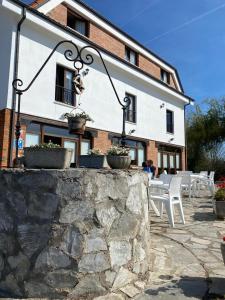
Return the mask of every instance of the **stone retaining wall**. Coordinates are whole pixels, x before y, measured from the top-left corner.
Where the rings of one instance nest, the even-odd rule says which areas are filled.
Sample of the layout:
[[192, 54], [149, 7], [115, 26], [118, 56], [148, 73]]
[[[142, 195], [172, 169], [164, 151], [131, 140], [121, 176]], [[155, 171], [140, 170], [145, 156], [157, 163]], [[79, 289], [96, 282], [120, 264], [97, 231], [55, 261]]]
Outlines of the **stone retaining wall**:
[[69, 170], [6, 170], [0, 171], [0, 297], [41, 297], [60, 298], [71, 297], [75, 299], [92, 299], [97, 296], [119, 291], [129, 284], [147, 276], [149, 263], [149, 231], [148, 206], [145, 183], [146, 175], [141, 172], [133, 171], [92, 170], [87, 169], [73, 169]]

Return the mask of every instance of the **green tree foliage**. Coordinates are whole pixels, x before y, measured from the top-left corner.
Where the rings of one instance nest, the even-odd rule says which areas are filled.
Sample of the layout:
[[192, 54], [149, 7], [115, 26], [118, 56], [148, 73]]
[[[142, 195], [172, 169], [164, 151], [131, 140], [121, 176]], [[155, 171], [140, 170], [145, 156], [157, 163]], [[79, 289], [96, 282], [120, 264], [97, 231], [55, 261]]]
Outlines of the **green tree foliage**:
[[187, 127], [187, 141], [188, 163], [188, 167], [189, 169], [197, 172], [201, 170], [215, 170], [217, 177], [225, 175], [225, 98], [223, 98], [218, 100], [214, 99], [206, 100], [203, 107], [206, 109], [201, 109], [199, 105], [196, 105], [194, 110], [188, 115], [186, 127]]

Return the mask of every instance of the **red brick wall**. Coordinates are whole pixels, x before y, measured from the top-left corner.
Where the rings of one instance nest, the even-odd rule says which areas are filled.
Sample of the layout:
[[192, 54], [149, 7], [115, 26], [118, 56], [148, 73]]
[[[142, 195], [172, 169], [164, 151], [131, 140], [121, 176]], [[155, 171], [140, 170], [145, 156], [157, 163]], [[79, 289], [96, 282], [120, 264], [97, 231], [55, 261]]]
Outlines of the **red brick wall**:
[[185, 148], [183, 148], [181, 154], [181, 158], [182, 170], [186, 170], [186, 152]]
[[150, 74], [158, 79], [160, 79], [160, 70], [161, 70], [159, 66], [156, 64], [152, 62], [148, 59], [141, 55], [139, 55], [139, 65], [140, 69], [144, 70], [146, 72], [150, 73]]
[[147, 160], [152, 160], [154, 165], [156, 168], [156, 176], [158, 172], [158, 148], [156, 146], [156, 142], [154, 141], [149, 141], [149, 145], [147, 147], [146, 152]]
[[61, 24], [65, 26], [67, 25], [67, 7], [65, 5], [61, 4], [60, 4], [52, 10], [47, 14], [47, 16], [53, 19]]
[[[91, 22], [90, 21], [89, 30], [89, 36], [90, 40], [121, 58], [124, 59], [125, 55], [125, 44], [120, 40], [112, 35], [108, 32], [101, 28], [97, 25]], [[139, 68], [148, 73], [154, 77], [160, 80], [160, 66], [149, 59], [140, 54], [138, 56], [138, 64]], [[48, 16], [63, 25], [67, 26], [67, 7], [62, 4], [58, 5], [58, 6], [48, 13]], [[177, 89], [173, 76], [171, 75], [170, 85]], [[42, 0], [38, 0], [36, 1], [38, 2]], [[32, 5], [35, 7], [35, 3]]]
[[90, 34], [89, 36], [90, 40], [94, 42], [102, 47], [107, 50], [113, 53], [123, 59], [124, 59], [125, 55], [125, 46], [121, 41], [114, 37], [113, 36], [97, 26], [97, 25], [90, 23]]
[[109, 148], [110, 148], [112, 144], [110, 139], [108, 137], [108, 132], [104, 131], [98, 131], [98, 135], [95, 139], [94, 137], [93, 146], [93, 148], [96, 148], [100, 150], [104, 153], [106, 153]]
[[10, 125], [11, 113], [9, 109], [5, 109], [0, 111], [0, 167], [7, 167], [9, 164], [9, 155], [10, 137]]

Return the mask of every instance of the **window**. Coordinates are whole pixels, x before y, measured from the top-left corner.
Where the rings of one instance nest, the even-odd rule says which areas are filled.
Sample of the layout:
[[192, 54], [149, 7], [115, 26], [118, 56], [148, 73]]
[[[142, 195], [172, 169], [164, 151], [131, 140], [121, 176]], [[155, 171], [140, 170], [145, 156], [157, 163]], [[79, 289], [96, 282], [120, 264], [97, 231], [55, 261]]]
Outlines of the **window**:
[[165, 83], [170, 84], [170, 73], [162, 69], [161, 70], [161, 81], [163, 81]]
[[81, 155], [88, 155], [89, 153], [90, 147], [91, 149], [91, 145], [90, 141], [82, 141], [81, 144]]
[[64, 141], [64, 147], [70, 149], [74, 150], [73, 151], [71, 163], [75, 163], [76, 161], [76, 151], [77, 143], [73, 141], [66, 141], [68, 140]]
[[[129, 154], [131, 157], [132, 164], [140, 166], [142, 166], [142, 164], [146, 159], [146, 146], [145, 142], [138, 141], [134, 140], [126, 140], [126, 145], [130, 148], [130, 152]], [[120, 138], [113, 138], [112, 142], [113, 142], [114, 145], [116, 145], [120, 144]]]
[[180, 169], [180, 154], [176, 154], [176, 168], [179, 169]]
[[130, 62], [130, 63], [134, 65], [138, 65], [138, 60], [137, 58], [138, 56], [136, 52], [127, 47], [125, 49], [125, 59]]
[[175, 174], [177, 170], [180, 170], [181, 168], [181, 149], [176, 148], [162, 145], [159, 145], [158, 148], [158, 162], [159, 174], [163, 172], [162, 171], [166, 170], [169, 174]]
[[76, 105], [76, 97], [74, 88], [73, 83], [73, 79], [75, 74], [74, 72], [59, 65], [57, 65], [56, 72], [56, 81], [55, 100], [63, 103], [74, 106]]
[[126, 110], [126, 121], [134, 123], [136, 123], [136, 97], [133, 95], [126, 93], [126, 97], [129, 97], [130, 101], [131, 101], [129, 106]]
[[67, 18], [67, 26], [75, 30], [81, 34], [85, 36], [88, 36], [88, 22], [80, 16], [70, 11], [68, 11]]
[[166, 123], [167, 128], [167, 132], [170, 133], [174, 133], [174, 115], [172, 111], [168, 110], [166, 112], [166, 119], [167, 125]]
[[39, 143], [39, 134], [30, 133], [26, 133], [26, 147], [35, 146], [33, 145], [38, 145]]

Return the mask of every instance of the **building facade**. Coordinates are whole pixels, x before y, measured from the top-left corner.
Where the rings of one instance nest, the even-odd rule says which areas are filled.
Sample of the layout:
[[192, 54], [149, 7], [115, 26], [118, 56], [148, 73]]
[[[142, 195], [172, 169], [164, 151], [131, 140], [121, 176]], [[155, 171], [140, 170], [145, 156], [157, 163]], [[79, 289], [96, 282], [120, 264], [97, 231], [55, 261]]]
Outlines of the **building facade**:
[[[126, 121], [127, 143], [130, 147], [133, 164], [141, 166], [143, 161], [151, 159], [160, 170], [165, 169], [172, 173], [178, 170], [185, 169], [185, 107], [193, 100], [184, 94], [178, 74], [175, 68], [154, 54], [82, 2], [74, 0], [64, 0], [35, 1], [30, 7], [16, 0], [0, 0], [0, 35], [1, 39], [0, 52], [0, 80], [1, 84], [0, 95], [0, 167], [7, 167], [12, 166], [15, 150], [14, 128], [16, 113], [16, 103], [15, 94], [12, 88], [12, 83], [15, 78], [21, 78], [25, 89], [57, 43], [63, 40], [70, 40], [79, 47], [90, 45], [95, 47], [100, 51], [111, 76], [116, 89], [121, 100], [127, 95], [132, 102], [126, 112]], [[21, 136], [19, 143], [20, 156], [23, 152], [23, 147], [50, 141], [74, 149], [74, 164], [79, 154], [86, 154], [90, 148], [97, 148], [104, 152], [113, 144], [119, 143], [122, 129], [122, 111], [98, 54], [92, 49], [88, 50], [94, 59], [94, 63], [83, 70], [88, 69], [88, 75], [84, 77], [85, 92], [80, 96], [75, 94], [72, 81], [75, 73], [73, 63], [65, 59], [64, 53], [68, 48], [74, 51], [69, 44], [63, 44], [53, 55], [29, 90], [23, 95], [21, 103], [21, 121], [22, 125]], [[73, 111], [77, 112], [83, 110], [91, 116], [94, 122], [88, 122], [87, 127], [82, 139], [77, 135], [68, 134], [67, 122], [62, 115]]]

